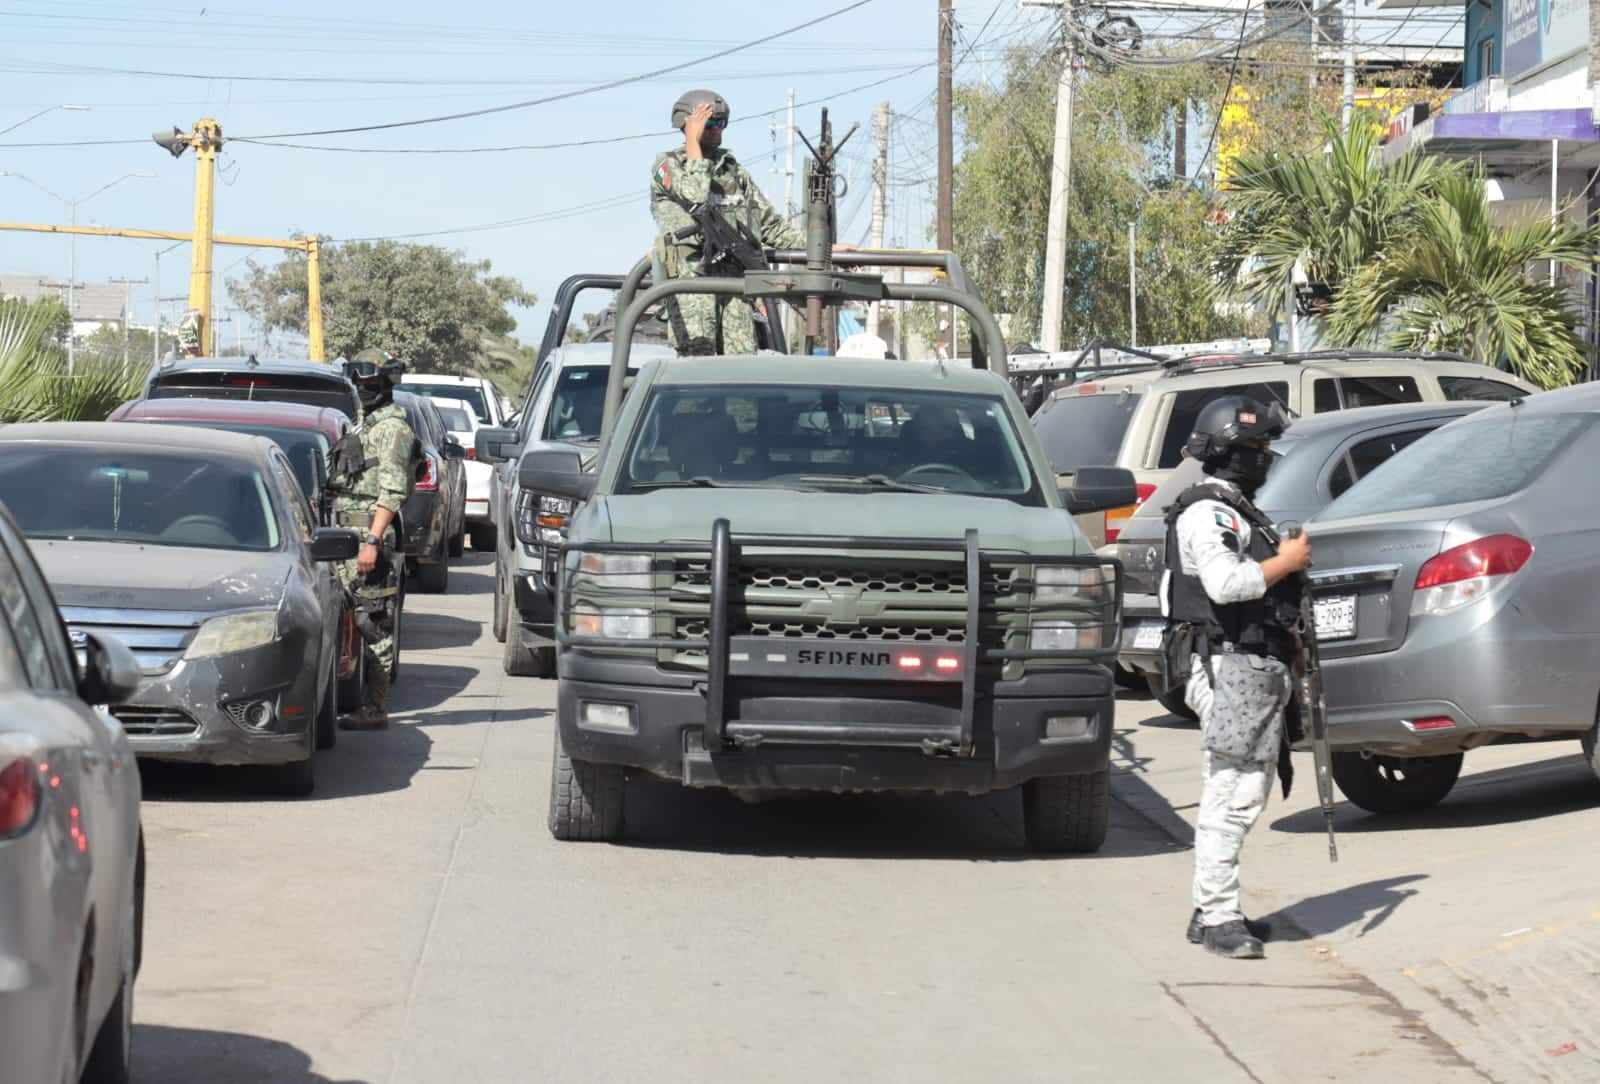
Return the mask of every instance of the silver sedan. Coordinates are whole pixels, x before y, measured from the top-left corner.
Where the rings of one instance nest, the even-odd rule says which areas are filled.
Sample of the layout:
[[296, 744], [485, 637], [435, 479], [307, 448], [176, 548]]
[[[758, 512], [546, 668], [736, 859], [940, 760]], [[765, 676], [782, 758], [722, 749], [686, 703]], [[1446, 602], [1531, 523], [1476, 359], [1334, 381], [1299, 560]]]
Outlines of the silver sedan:
[[140, 963], [144, 888], [144, 855], [140, 819], [141, 788], [134, 755], [116, 720], [89, 705], [124, 699], [140, 682], [139, 666], [129, 650], [112, 637], [82, 636], [76, 656], [45, 581], [9, 515], [0, 507], [0, 1079], [7, 1084], [55, 1084], [80, 1080], [94, 1084], [125, 1084], [129, 1075], [134, 983]]
[[1465, 751], [1507, 739], [1579, 739], [1597, 772], [1596, 713], [1600, 695], [1600, 591], [1595, 574], [1600, 548], [1600, 506], [1592, 501], [1594, 463], [1600, 458], [1600, 386], [1586, 385], [1490, 407], [1445, 426], [1402, 451], [1334, 502], [1311, 522], [1318, 631], [1325, 672], [1335, 780], [1351, 802], [1376, 813], [1422, 810], [1444, 799], [1456, 781]]

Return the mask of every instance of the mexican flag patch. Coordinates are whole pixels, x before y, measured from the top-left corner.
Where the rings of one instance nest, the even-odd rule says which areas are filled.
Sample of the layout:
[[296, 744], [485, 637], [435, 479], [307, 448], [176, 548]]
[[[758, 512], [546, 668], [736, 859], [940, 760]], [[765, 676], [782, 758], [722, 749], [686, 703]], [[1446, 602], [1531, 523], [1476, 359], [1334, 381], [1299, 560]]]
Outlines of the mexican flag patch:
[[1214, 512], [1214, 517], [1216, 524], [1226, 529], [1237, 533], [1238, 529], [1238, 524], [1231, 516], [1221, 511]]
[[672, 186], [672, 180], [670, 172], [668, 160], [663, 159], [656, 168], [655, 175], [657, 181], [664, 190], [670, 190]]

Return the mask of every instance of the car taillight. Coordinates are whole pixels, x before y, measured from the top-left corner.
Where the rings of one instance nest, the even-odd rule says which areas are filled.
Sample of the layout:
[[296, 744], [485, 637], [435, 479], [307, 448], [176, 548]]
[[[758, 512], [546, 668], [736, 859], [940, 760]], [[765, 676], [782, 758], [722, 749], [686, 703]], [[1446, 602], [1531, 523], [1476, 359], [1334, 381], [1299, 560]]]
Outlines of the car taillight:
[[467, 447], [465, 450], [465, 459], [476, 461], [476, 454], [475, 447]]
[[424, 456], [424, 472], [415, 484], [415, 489], [419, 491], [435, 491], [438, 487], [438, 477], [432, 456]]
[[1478, 539], [1446, 550], [1424, 563], [1417, 573], [1411, 609], [1412, 616], [1436, 614], [1452, 611], [1479, 599], [1510, 575], [1520, 570], [1533, 554], [1533, 545], [1514, 535], [1501, 534]]
[[19, 834], [31, 825], [39, 805], [41, 767], [35, 764], [29, 756], [16, 756], [0, 767], [0, 838]]
[[1137, 500], [1135, 504], [1107, 510], [1104, 515], [1104, 539], [1107, 544], [1116, 542], [1124, 524], [1155, 491], [1157, 487], [1149, 483], [1139, 483], [1136, 488]]

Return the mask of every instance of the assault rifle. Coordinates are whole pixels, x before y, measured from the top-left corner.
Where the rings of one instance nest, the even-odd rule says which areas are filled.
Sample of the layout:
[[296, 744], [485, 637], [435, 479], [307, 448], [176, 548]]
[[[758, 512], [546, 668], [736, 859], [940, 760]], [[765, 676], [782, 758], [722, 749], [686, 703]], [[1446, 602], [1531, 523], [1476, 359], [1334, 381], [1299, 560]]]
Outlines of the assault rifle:
[[763, 246], [745, 224], [730, 222], [719, 206], [707, 201], [695, 204], [679, 199], [679, 203], [694, 220], [694, 224], [676, 231], [673, 239], [684, 240], [696, 236], [701, 237], [701, 266], [706, 272], [715, 267], [736, 264], [744, 270], [762, 270], [768, 268]]
[[[1313, 754], [1318, 798], [1327, 829], [1330, 861], [1337, 863], [1338, 857], [1333, 821], [1334, 813], [1333, 782], [1325, 698], [1315, 618], [1314, 600], [1310, 577], [1302, 572], [1299, 577], [1301, 599], [1297, 621], [1298, 665], [1297, 688], [1301, 717], [1309, 735]], [[1294, 538], [1303, 533], [1303, 527], [1288, 528], [1287, 537]]]

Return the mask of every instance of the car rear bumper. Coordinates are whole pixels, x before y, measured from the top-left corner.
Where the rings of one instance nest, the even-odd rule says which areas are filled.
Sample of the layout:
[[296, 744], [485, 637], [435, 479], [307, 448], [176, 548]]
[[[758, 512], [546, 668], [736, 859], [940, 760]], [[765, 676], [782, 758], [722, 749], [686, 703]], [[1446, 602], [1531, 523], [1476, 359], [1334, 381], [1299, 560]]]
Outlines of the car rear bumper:
[[1596, 712], [1596, 661], [1600, 656], [1600, 637], [1563, 635], [1535, 626], [1529, 614], [1505, 598], [1483, 600], [1453, 614], [1410, 619], [1406, 641], [1395, 651], [1323, 661], [1331, 742], [1337, 748], [1360, 748], [1375, 752], [1420, 753], [1470, 748], [1509, 733], [1535, 737], [1581, 734], [1595, 724]]
[[1160, 636], [1166, 623], [1161, 613], [1159, 600], [1156, 595], [1128, 593], [1124, 595], [1122, 624], [1118, 661], [1126, 668], [1145, 676], [1161, 677], [1165, 668], [1160, 645]]
[[[133, 698], [110, 709], [122, 726], [137, 757], [216, 764], [280, 764], [304, 759], [308, 750], [307, 730], [314, 725], [318, 706], [318, 678], [314, 668], [309, 674], [299, 672], [302, 650], [286, 650], [283, 643], [212, 659], [182, 660], [166, 674], [146, 678]], [[271, 718], [261, 727], [246, 724], [251, 705], [266, 704]]]
[[[916, 748], [894, 747], [892, 731], [943, 710], [937, 705], [905, 699], [904, 691], [875, 686], [856, 695], [841, 695], [841, 683], [743, 680], [730, 684], [727, 702], [728, 728], [760, 729], [757, 718], [804, 717], [834, 730], [830, 740], [769, 740], [707, 749], [707, 700], [702, 676], [664, 672], [652, 660], [606, 658], [569, 648], [561, 650], [557, 719], [566, 752], [581, 760], [625, 765], [688, 785], [785, 790], [872, 791], [906, 790], [981, 793], [1038, 778], [1101, 771], [1108, 765], [1113, 705], [1111, 676], [1103, 666], [1091, 665], [988, 684], [975, 703], [973, 756], [932, 755]], [[631, 711], [631, 729], [592, 725], [584, 716], [585, 704], [624, 705]], [[1046, 739], [1045, 720], [1063, 715], [1087, 718], [1086, 733], [1072, 738]]]
[[468, 497], [465, 503], [465, 519], [470, 524], [482, 524], [492, 522], [488, 497], [480, 499]]
[[86, 900], [91, 894], [89, 864], [65, 859], [66, 831], [41, 818], [28, 831], [0, 847], [0, 986], [0, 1048], [4, 1061], [3, 1078], [7, 1081], [53, 1081], [61, 1079], [63, 1044], [73, 1012], [74, 982]]

